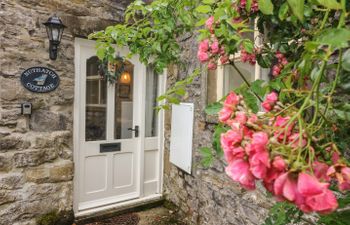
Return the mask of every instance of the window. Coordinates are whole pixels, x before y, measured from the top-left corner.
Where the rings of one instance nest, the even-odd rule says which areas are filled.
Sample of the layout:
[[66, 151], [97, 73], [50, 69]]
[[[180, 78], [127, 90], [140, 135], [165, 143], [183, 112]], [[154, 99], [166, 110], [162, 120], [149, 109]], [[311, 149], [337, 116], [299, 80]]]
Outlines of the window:
[[[237, 88], [245, 82], [243, 80], [233, 67], [234, 66], [228, 65], [219, 65], [216, 70], [209, 70], [207, 78], [207, 105], [217, 101], [221, 99], [233, 89]], [[261, 68], [258, 64], [253, 65], [246, 63], [240, 62], [240, 55], [238, 52], [234, 57], [236, 65], [246, 79], [250, 82], [252, 82], [257, 79], [261, 79], [268, 80], [269, 69], [265, 69]], [[250, 33], [245, 37], [254, 40], [256, 46], [260, 46], [260, 40], [259, 33], [256, 28], [254, 34]], [[252, 29], [254, 26], [252, 22]]]
[[159, 88], [158, 87], [159, 75], [155, 73], [152, 67], [148, 67], [147, 69], [146, 80], [146, 95], [145, 122], [145, 137], [154, 137], [158, 136], [158, 114], [155, 108], [157, 105], [157, 100]]

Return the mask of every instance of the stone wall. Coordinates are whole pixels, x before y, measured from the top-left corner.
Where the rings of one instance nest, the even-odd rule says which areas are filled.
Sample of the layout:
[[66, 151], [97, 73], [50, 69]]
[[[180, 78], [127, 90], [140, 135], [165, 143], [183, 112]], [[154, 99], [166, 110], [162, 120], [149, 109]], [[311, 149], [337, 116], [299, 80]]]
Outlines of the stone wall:
[[[217, 160], [209, 169], [205, 169], [200, 166], [200, 154], [198, 150], [200, 147], [211, 146], [212, 134], [215, 123], [210, 122], [213, 118], [206, 118], [204, 111], [207, 99], [207, 74], [202, 74], [188, 89], [188, 95], [182, 100], [185, 102], [193, 102], [195, 106], [193, 141], [193, 158], [192, 163], [193, 167], [191, 176], [176, 167], [169, 162], [169, 156], [171, 121], [171, 111], [166, 112], [165, 119], [165, 156], [164, 192], [167, 199], [179, 207], [188, 220], [189, 224], [208, 225], [248, 225], [261, 224], [267, 212], [267, 208], [271, 205], [266, 198], [262, 188], [252, 192], [247, 192], [238, 185], [228, 178], [224, 171], [224, 161]], [[183, 78], [195, 68], [201, 67], [195, 57], [197, 49], [196, 38], [192, 37], [183, 43], [184, 52], [182, 57], [186, 62], [187, 68], [180, 70], [169, 68], [168, 79], [168, 85], [172, 85], [175, 81]]]
[[[0, 5], [0, 225], [18, 224], [35, 224], [35, 218], [55, 210], [71, 213], [73, 201], [73, 149], [72, 142], [74, 83], [74, 37], [83, 37], [94, 31], [100, 30], [109, 25], [120, 21], [128, 1], [104, 0], [1, 0]], [[43, 94], [38, 94], [30, 92], [20, 85], [20, 73], [31, 66], [44, 66], [55, 70], [60, 77], [60, 85], [54, 92]], [[55, 13], [60, 16], [67, 28], [64, 33], [60, 47], [57, 61], [50, 61], [48, 51], [48, 40], [43, 22]], [[21, 115], [19, 105], [26, 100], [33, 104], [33, 113], [30, 117]]]

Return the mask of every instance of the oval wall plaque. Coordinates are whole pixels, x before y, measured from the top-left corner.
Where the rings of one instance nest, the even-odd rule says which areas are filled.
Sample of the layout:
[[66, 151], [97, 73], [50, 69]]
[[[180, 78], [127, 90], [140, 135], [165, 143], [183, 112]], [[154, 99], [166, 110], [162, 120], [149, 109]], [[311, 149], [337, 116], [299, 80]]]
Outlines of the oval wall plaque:
[[32, 67], [22, 72], [21, 77], [21, 81], [23, 86], [30, 91], [38, 93], [45, 93], [50, 92], [56, 89], [59, 85], [59, 77], [56, 72], [48, 68], [44, 67]]

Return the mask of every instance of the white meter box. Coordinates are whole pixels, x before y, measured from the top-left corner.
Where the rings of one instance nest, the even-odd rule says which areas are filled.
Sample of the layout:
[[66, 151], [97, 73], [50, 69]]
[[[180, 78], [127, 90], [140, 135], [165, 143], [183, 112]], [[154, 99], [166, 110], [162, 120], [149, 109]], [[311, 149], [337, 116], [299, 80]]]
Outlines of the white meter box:
[[170, 162], [191, 175], [192, 159], [192, 148], [193, 130], [194, 108], [193, 103], [181, 103], [178, 105], [173, 105], [172, 108], [171, 133], [170, 150]]

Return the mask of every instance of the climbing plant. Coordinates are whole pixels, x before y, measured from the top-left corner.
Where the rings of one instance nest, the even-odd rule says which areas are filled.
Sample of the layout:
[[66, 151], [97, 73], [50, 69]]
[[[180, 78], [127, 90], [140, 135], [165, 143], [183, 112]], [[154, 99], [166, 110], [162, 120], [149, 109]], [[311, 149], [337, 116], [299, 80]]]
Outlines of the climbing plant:
[[[347, 211], [337, 209], [344, 207], [349, 203], [350, 178], [350, 165], [344, 154], [349, 150], [350, 138], [350, 52], [349, 48], [350, 36], [350, 2], [345, 0], [164, 0], [155, 0], [148, 4], [137, 0], [128, 7], [125, 16], [125, 23], [112, 26], [90, 36], [98, 41], [97, 55], [101, 59], [114, 60], [115, 54], [113, 44], [129, 47], [131, 54], [138, 54], [143, 63], [152, 64], [159, 73], [168, 66], [174, 64], [181, 66], [181, 37], [195, 35], [199, 40], [197, 57], [210, 71], [227, 64], [232, 66], [244, 83], [241, 87], [233, 90], [222, 100], [207, 107], [206, 113], [217, 115], [219, 121], [213, 136], [213, 146], [202, 148], [203, 162], [208, 167], [215, 156], [224, 156], [227, 175], [248, 190], [255, 189], [257, 183], [262, 183], [266, 190], [280, 202], [273, 209], [264, 224], [285, 224], [302, 219], [309, 223], [315, 223], [304, 218], [301, 214], [316, 212], [319, 218], [318, 223], [331, 224], [344, 224], [340, 218], [350, 217]], [[235, 53], [240, 53], [240, 61], [252, 64], [258, 63], [260, 67], [270, 69], [270, 80], [247, 81], [235, 63]], [[185, 86], [200, 74], [197, 69], [192, 75], [176, 84], [159, 98], [170, 103], [179, 103], [178, 98], [185, 95]], [[246, 37], [253, 32], [258, 32], [262, 44], [256, 45], [256, 41]], [[167, 104], [159, 107], [166, 109], [170, 106]], [[253, 29], [251, 24], [257, 24]]]

